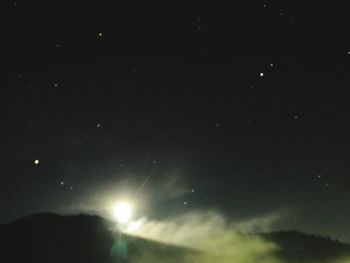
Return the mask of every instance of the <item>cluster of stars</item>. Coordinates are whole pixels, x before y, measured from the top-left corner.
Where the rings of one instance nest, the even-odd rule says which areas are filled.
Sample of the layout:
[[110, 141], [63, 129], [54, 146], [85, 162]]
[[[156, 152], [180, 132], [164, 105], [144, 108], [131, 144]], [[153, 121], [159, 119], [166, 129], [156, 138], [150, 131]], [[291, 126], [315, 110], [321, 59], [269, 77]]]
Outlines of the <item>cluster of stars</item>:
[[193, 14], [188, 13], [187, 16], [188, 19], [191, 25], [195, 27], [194, 28], [198, 31], [202, 31], [204, 27], [202, 23], [202, 19], [201, 18], [197, 16], [198, 17], [191, 15]]
[[[190, 205], [189, 204], [189, 202], [190, 201], [187, 200], [183, 201], [183, 205], [186, 206]], [[195, 194], [195, 189], [193, 188], [188, 191], [193, 194], [194, 192]]]
[[316, 178], [320, 181], [321, 185], [322, 185], [326, 188], [336, 191], [338, 190], [338, 187], [335, 185], [332, 186], [330, 182], [327, 179], [327, 177], [320, 173], [316, 175]]
[[[265, 72], [261, 71], [259, 74], [259, 77], [262, 78], [265, 76]], [[269, 66], [270, 68], [274, 68], [275, 66], [275, 64], [274, 63], [270, 63]]]
[[[280, 67], [280, 63], [268, 63], [271, 61], [267, 61], [264, 67], [255, 71], [251, 73], [253, 77], [251, 78], [260, 79], [267, 79], [266, 77], [277, 68]], [[189, 13], [187, 16], [190, 23], [195, 29], [197, 31], [203, 31], [204, 27], [203, 23], [201, 18], [193, 15]], [[304, 119], [304, 115], [290, 113], [288, 116], [289, 121], [295, 123], [299, 123], [292, 120], [297, 120]], [[324, 177], [322, 174], [318, 174], [317, 177], [321, 185], [329, 189], [331, 185], [328, 181], [324, 181]], [[75, 189], [73, 186], [66, 185], [65, 181], [61, 181], [57, 180], [55, 183], [56, 188], [58, 182], [61, 187], [65, 187], [71, 191]], [[52, 83], [48, 82], [47, 86], [57, 88], [62, 87], [61, 79]], [[216, 128], [222, 127], [226, 128], [226, 122], [224, 122], [224, 126], [222, 126], [222, 123], [214, 121], [210, 123], [210, 127], [214, 129], [214, 122]], [[20, 79], [24, 78], [24, 73], [21, 72], [13, 74], [11, 72], [10, 75]], [[90, 123], [91, 127], [102, 128], [102, 122], [97, 123], [95, 122]], [[259, 81], [256, 81], [255, 85], [250, 85], [249, 89], [253, 91], [259, 87]], [[97, 39], [101, 39], [104, 37], [104, 33], [98, 31], [97, 35]], [[148, 160], [148, 164], [158, 164], [157, 160], [153, 159]], [[33, 162], [35, 166], [39, 166], [41, 163], [39, 159], [35, 159]], [[183, 206], [188, 206], [190, 202], [187, 200], [183, 201]], [[278, 14], [281, 16], [286, 17], [286, 13], [282, 11]], [[61, 44], [56, 42], [55, 47], [57, 48], [61, 48]], [[136, 67], [131, 67], [131, 72], [134, 73], [136, 72]], [[124, 168], [126, 164], [122, 163], [118, 166], [121, 168]], [[295, 20], [294, 17], [290, 17], [289, 20], [290, 22]], [[96, 31], [90, 34], [96, 38]], [[195, 193], [195, 189], [190, 189], [190, 193]], [[176, 119], [180, 119], [180, 115], [176, 115]], [[268, 6], [264, 2], [263, 7], [265, 8]], [[350, 50], [345, 53], [350, 56]], [[253, 121], [249, 119], [247, 122], [250, 123]], [[271, 142], [274, 140], [270, 137], [269, 140]], [[200, 47], [200, 51], [204, 49], [203, 47]], [[27, 124], [29, 128], [32, 124]], [[130, 71], [130, 67], [128, 67], [129, 73]], [[103, 127], [107, 127], [104, 122], [104, 126]], [[344, 55], [344, 48], [342, 52]], [[16, 1], [14, 5], [17, 5]], [[51, 43], [51, 49], [53, 46]], [[104, 121], [103, 119], [98, 121]], [[30, 165], [34, 165], [31, 162]], [[218, 118], [218, 120], [223, 120], [221, 119]]]
[[[284, 18], [288, 19], [288, 23], [293, 23], [295, 21], [295, 17], [291, 16], [287, 16], [286, 12], [283, 10], [279, 10], [278, 15], [281, 17], [286, 17]], [[265, 3], [263, 3], [263, 8], [267, 8], [269, 6]]]
[[[62, 180], [61, 182], [60, 180], [60, 186], [63, 187], [67, 184], [64, 183], [66, 182]], [[71, 191], [75, 190], [74, 189], [74, 186], [70, 186], [67, 188]]]
[[[40, 160], [39, 159], [35, 159], [33, 162], [35, 166], [38, 166], [40, 164]], [[65, 186], [65, 181], [61, 180], [59, 184], [61, 185], [59, 186], [63, 186], [61, 187]], [[73, 185], [72, 187], [71, 185], [69, 188], [70, 191], [73, 191], [74, 189]]]

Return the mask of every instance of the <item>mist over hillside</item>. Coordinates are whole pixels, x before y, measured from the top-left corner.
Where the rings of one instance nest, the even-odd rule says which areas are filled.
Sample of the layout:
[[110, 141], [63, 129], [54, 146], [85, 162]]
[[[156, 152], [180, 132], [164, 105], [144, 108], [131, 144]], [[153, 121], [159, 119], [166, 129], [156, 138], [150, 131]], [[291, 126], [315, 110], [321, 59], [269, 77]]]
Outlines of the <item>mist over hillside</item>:
[[[196, 262], [217, 263], [236, 262], [289, 262], [325, 262], [344, 263], [349, 262], [350, 246], [346, 244], [323, 237], [305, 234], [300, 232], [292, 231], [277, 232], [260, 234], [241, 234], [233, 237], [225, 236], [225, 243], [219, 237], [211, 242], [219, 242], [222, 248], [215, 251], [209, 249], [205, 251], [184, 246], [177, 246], [122, 233], [117, 230], [114, 223], [97, 216], [80, 215], [72, 216], [61, 216], [53, 214], [36, 214], [0, 226], [0, 241], [1, 253], [0, 257], [2, 262], [83, 262], [87, 263], [138, 262], [182, 262], [189, 263]], [[233, 240], [239, 242], [239, 246], [231, 247], [226, 247]], [[211, 240], [202, 240], [206, 243]]]

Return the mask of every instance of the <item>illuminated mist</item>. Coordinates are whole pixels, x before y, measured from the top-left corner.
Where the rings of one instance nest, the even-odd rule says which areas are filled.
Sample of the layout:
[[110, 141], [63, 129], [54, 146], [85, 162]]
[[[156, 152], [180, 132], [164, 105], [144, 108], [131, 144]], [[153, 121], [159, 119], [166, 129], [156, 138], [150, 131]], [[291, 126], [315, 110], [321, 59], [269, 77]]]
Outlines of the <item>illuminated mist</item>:
[[[230, 222], [218, 213], [212, 212], [195, 212], [179, 216], [179, 217], [166, 221], [151, 221], [144, 218], [131, 223], [129, 228], [125, 231], [129, 234], [165, 243], [179, 246], [200, 251], [200, 253], [188, 253], [183, 255], [181, 259], [177, 258], [176, 259], [167, 257], [161, 258], [157, 255], [152, 255], [146, 251], [136, 258], [134, 262], [177, 262], [194, 263], [198, 262], [205, 263], [227, 263], [232, 262], [239, 263], [248, 262], [253, 263], [257, 262], [262, 263], [280, 263], [287, 262], [280, 259], [276, 253], [280, 248], [272, 242], [265, 240], [257, 235], [244, 233], [243, 232], [258, 228], [267, 230], [269, 226], [279, 220], [282, 215], [278, 213], [272, 214], [264, 217], [251, 219], [244, 222]], [[330, 262], [331, 263], [350, 263], [348, 257]]]
[[281, 262], [276, 259], [273, 254], [278, 248], [275, 244], [263, 240], [257, 236], [244, 234], [234, 229], [234, 226], [228, 222], [219, 214], [212, 212], [202, 213], [198, 212], [180, 216], [170, 221], [149, 221], [145, 219], [140, 219], [137, 223], [139, 227], [127, 229], [128, 233], [145, 238], [189, 248], [201, 251], [202, 253], [188, 255], [182, 260], [185, 262], [202, 262], [206, 263], [217, 262], [232, 262], [233, 258], [237, 262]]

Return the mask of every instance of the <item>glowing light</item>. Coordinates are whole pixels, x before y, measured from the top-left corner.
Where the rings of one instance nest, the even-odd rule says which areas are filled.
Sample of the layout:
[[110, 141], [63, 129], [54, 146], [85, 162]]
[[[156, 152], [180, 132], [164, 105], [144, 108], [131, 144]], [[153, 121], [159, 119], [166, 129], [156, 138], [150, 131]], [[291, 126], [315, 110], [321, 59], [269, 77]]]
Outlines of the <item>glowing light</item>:
[[126, 229], [126, 232], [133, 233], [137, 232], [141, 227], [144, 222], [144, 221], [145, 220], [141, 219], [137, 221], [134, 221], [130, 222], [130, 223]]
[[125, 224], [126, 224], [130, 221], [132, 214], [132, 205], [126, 202], [122, 202], [122, 203], [117, 204], [113, 212], [114, 216], [118, 223]]
[[34, 162], [35, 165], [38, 165], [40, 162], [37, 158]]

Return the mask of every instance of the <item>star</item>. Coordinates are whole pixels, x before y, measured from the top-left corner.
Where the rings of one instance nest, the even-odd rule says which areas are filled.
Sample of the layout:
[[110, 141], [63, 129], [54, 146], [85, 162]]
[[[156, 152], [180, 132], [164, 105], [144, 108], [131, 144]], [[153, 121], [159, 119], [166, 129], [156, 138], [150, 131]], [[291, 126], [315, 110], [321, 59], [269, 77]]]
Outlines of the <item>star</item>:
[[101, 124], [99, 122], [96, 126], [98, 127], [96, 128], [100, 128], [101, 126]]
[[262, 72], [258, 75], [261, 77], [265, 76], [264, 75], [264, 73]]
[[289, 21], [289, 23], [293, 23], [295, 20], [294, 16], [293, 18], [292, 16]]
[[61, 181], [60, 184], [62, 187], [64, 185], [64, 181]]
[[102, 37], [103, 36], [102, 32], [99, 32], [98, 35], [100, 37]]
[[41, 162], [37, 159], [35, 161], [34, 159], [34, 164], [37, 165]]

